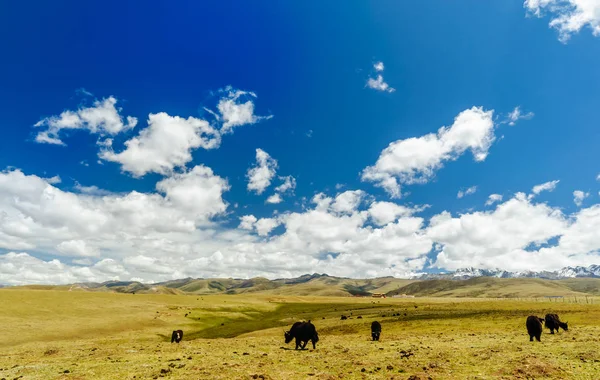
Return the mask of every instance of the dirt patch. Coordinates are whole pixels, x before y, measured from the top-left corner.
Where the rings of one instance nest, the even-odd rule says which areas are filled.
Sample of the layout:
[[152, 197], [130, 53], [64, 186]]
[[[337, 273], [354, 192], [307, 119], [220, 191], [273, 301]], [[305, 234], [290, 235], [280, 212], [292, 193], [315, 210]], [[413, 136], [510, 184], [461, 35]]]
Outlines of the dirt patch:
[[563, 370], [549, 363], [539, 359], [535, 357], [525, 357], [522, 361], [514, 363], [515, 368], [511, 373], [515, 378], [522, 379], [527, 379], [543, 377], [551, 377], [557, 375], [563, 371]]

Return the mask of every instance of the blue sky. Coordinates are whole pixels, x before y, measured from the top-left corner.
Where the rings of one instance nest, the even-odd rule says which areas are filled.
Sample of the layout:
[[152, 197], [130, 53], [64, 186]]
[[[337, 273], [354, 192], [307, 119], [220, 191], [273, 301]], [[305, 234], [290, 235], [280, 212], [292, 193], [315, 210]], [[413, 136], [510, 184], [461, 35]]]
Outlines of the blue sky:
[[[0, 4], [0, 36], [3, 48], [0, 101], [3, 106], [0, 145], [0, 197], [0, 265], [1, 283], [125, 279], [152, 281], [188, 276], [281, 277], [316, 271], [356, 277], [397, 276], [469, 266], [498, 267], [514, 270], [556, 269], [563, 266], [597, 264], [600, 241], [589, 236], [600, 223], [598, 213], [598, 126], [600, 37], [600, 2], [564, 1], [431, 2], [274, 2], [145, 3], [143, 8], [118, 2], [6, 3]], [[51, 144], [38, 137], [67, 110], [78, 116], [78, 129], [60, 128]], [[257, 148], [277, 162], [275, 170], [264, 167], [255, 177], [261, 194], [248, 188], [250, 170], [257, 165]], [[450, 131], [463, 114], [468, 134], [429, 135], [445, 125]], [[80, 115], [94, 111], [108, 98], [117, 103], [92, 121]], [[127, 143], [142, 133], [151, 136], [140, 149], [126, 153]], [[149, 114], [165, 116], [153, 124], [164, 135], [150, 133]], [[428, 140], [435, 142], [411, 150], [406, 142]], [[290, 175], [296, 188], [275, 190]], [[128, 203], [137, 192], [147, 197], [134, 207]], [[383, 177], [396, 181], [396, 190], [381, 186]], [[380, 76], [387, 89], [367, 85]], [[281, 193], [281, 203], [266, 203], [274, 193]], [[228, 134], [227, 119], [234, 117], [239, 121]], [[377, 179], [365, 178], [365, 170], [371, 166]], [[511, 230], [521, 223], [531, 228], [525, 232]], [[524, 117], [509, 123], [516, 108]], [[385, 149], [394, 142], [397, 149], [386, 156]], [[545, 191], [533, 192], [534, 186], [546, 183]], [[460, 199], [457, 193], [475, 187]], [[485, 153], [476, 160], [473, 149]], [[492, 193], [497, 201], [485, 205]], [[141, 209], [139, 220], [130, 216]]]

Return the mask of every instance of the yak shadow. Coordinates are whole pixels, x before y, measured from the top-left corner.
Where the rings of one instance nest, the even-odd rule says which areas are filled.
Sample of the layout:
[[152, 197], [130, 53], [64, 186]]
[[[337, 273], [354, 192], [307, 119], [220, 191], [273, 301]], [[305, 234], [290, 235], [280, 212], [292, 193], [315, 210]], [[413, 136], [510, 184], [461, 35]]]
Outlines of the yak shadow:
[[281, 346], [280, 349], [288, 351], [312, 351], [309, 348], [299, 349], [292, 348], [286, 347]]

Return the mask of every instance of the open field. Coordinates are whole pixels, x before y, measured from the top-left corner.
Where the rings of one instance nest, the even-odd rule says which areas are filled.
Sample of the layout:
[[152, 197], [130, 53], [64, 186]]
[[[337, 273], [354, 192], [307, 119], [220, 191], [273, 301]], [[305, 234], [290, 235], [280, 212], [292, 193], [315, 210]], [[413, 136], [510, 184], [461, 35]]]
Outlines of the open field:
[[[455, 298], [378, 299], [343, 297], [312, 297], [264, 294], [224, 295], [164, 295], [17, 289], [1, 289], [0, 295], [0, 379], [250, 379], [254, 378], [281, 379], [476, 379], [506, 378], [600, 379], [600, 298], [593, 299], [593, 303], [541, 302]], [[556, 312], [569, 323], [570, 331], [551, 335], [545, 329], [541, 343], [529, 342], [524, 321], [529, 314], [543, 315], [548, 312]], [[320, 339], [315, 350], [295, 351], [293, 342], [286, 346], [283, 341], [283, 328], [300, 319], [311, 319], [318, 329]], [[369, 325], [374, 320], [380, 321], [383, 328], [381, 341], [371, 343]], [[170, 331], [181, 328], [185, 338], [179, 345], [170, 343]], [[340, 314], [351, 315], [351, 319], [340, 321]]]

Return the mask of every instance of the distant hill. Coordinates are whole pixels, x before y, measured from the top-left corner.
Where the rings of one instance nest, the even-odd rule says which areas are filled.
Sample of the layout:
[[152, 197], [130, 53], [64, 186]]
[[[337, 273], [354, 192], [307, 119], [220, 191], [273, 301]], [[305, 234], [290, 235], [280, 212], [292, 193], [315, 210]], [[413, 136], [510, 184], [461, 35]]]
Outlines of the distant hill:
[[46, 285], [34, 285], [19, 287], [28, 289], [47, 290], [105, 292], [145, 294], [190, 294], [199, 295], [222, 294], [243, 294], [247, 293], [289, 296], [370, 296], [374, 293], [382, 293], [388, 296], [401, 295], [436, 297], [525, 297], [600, 295], [600, 278], [581, 278], [577, 277], [555, 280], [535, 278], [506, 278], [491, 276], [483, 276], [468, 278], [459, 276], [437, 279], [399, 279], [391, 277], [368, 279], [355, 279], [316, 274], [304, 275], [296, 278], [270, 280], [260, 277], [249, 279], [199, 279], [187, 278], [152, 284], [145, 284], [134, 281], [110, 281], [102, 283], [81, 283], [60, 286]]
[[600, 295], [600, 279], [590, 278], [581, 278], [561, 280], [550, 280], [534, 278], [506, 278], [484, 277], [477, 277], [460, 281], [443, 279], [415, 281], [401, 288], [391, 291], [388, 295], [404, 294], [418, 296], [441, 297], [488, 297], [492, 298], [501, 297], [527, 297]]

